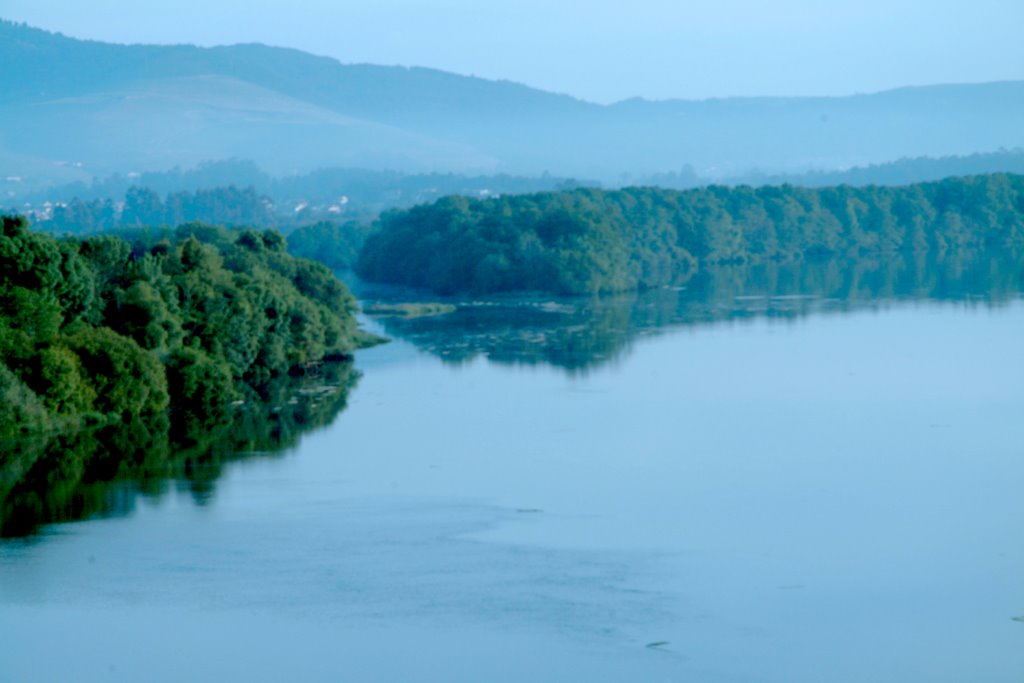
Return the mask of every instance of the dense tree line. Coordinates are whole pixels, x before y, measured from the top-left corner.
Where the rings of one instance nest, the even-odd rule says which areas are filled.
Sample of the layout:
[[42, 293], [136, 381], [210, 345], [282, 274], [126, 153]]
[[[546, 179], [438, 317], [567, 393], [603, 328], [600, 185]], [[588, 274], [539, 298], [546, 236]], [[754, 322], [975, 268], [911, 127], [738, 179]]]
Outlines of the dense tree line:
[[153, 418], [183, 412], [213, 415], [230, 401], [288, 371], [355, 348], [364, 340], [354, 322], [355, 299], [326, 266], [286, 254], [284, 237], [274, 231], [234, 230], [189, 223], [173, 231], [139, 231], [132, 240], [107, 235], [80, 240], [62, 239], [31, 231], [24, 217], [3, 217], [0, 235], [0, 434], [72, 423], [102, 423]]
[[487, 293], [530, 290], [567, 294], [610, 292], [668, 285], [690, 276], [699, 265], [799, 259], [830, 256], [1024, 245], [1024, 176], [993, 174], [899, 187], [828, 188], [717, 186], [687, 191], [641, 188], [607, 191], [588, 189], [477, 200], [452, 196], [431, 204], [383, 214], [360, 255], [357, 272], [369, 280], [427, 288], [442, 293]]
[[311, 225], [300, 227], [289, 233], [287, 239], [289, 253], [295, 256], [315, 260], [326, 265], [334, 270], [350, 270], [354, 268], [366, 239], [373, 229], [369, 224], [350, 221], [341, 224], [328, 221], [322, 221]]
[[537, 290], [567, 293], [621, 290], [665, 282], [692, 271], [695, 261], [679, 244], [671, 224], [658, 219], [633, 224], [626, 230], [628, 215], [651, 207], [620, 206], [607, 199], [635, 195], [635, 190], [611, 193], [594, 190], [514, 196], [484, 201], [454, 196], [404, 212], [389, 212], [380, 217], [380, 229], [369, 237], [360, 256], [357, 272], [369, 280], [424, 287], [446, 294], [462, 292], [484, 293], [523, 290]]

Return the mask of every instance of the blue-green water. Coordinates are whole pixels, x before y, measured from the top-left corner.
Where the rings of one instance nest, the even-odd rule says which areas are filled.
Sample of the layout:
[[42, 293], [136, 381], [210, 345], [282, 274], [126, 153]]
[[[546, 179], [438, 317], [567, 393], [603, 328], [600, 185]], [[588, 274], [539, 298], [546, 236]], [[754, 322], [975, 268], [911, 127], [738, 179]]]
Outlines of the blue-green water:
[[44, 525], [36, 535], [0, 541], [0, 680], [704, 681], [797, 682], [1024, 681], [1024, 586], [1024, 299], [979, 286], [977, 292], [864, 294], [855, 301], [800, 292], [766, 296], [746, 290], [692, 302], [687, 292], [655, 293], [619, 304], [533, 301], [477, 302], [446, 318], [379, 321], [396, 341], [356, 355], [361, 376], [341, 414], [277, 456], [230, 460], [202, 496], [177, 479], [144, 496], [133, 486], [114, 487], [106, 513], [78, 522]]

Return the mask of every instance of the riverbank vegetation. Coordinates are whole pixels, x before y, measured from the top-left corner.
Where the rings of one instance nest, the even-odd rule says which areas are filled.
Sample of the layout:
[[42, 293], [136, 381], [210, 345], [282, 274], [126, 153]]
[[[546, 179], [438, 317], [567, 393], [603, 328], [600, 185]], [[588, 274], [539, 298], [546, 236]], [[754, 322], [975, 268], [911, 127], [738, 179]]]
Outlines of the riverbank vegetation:
[[657, 287], [685, 281], [702, 265], [793, 260], [828, 257], [1024, 245], [1024, 175], [991, 174], [897, 187], [836, 187], [821, 189], [794, 187], [710, 187], [687, 191], [641, 188], [606, 191], [588, 189], [503, 197], [484, 200], [450, 196], [433, 204], [383, 214], [360, 254], [357, 272], [367, 280], [425, 288], [444, 294], [534, 291], [561, 294], [591, 294]]
[[167, 419], [187, 414], [209, 418], [279, 376], [310, 367], [326, 357], [340, 357], [369, 340], [355, 327], [355, 299], [326, 266], [286, 254], [284, 240], [276, 231], [232, 230], [188, 223], [173, 231], [141, 231], [127, 237], [97, 236], [82, 240], [60, 239], [32, 231], [23, 217], [3, 217], [0, 235], [0, 436], [66, 426]]

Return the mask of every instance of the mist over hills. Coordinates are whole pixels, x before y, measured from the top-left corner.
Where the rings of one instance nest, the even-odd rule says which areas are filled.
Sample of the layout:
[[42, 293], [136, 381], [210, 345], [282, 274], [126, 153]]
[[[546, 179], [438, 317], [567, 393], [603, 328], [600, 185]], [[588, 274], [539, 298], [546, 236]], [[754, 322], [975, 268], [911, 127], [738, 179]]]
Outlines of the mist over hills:
[[1024, 81], [905, 88], [876, 94], [831, 98], [745, 98], [654, 102], [636, 99], [603, 106], [513, 83], [457, 75], [431, 69], [348, 64], [290, 49], [251, 44], [220, 47], [117, 45], [76, 39], [9, 22], [0, 22], [0, 177], [14, 176], [24, 184], [41, 186], [133, 171], [155, 171], [229, 158], [250, 159], [269, 172], [282, 175], [339, 166], [419, 172], [554, 174], [618, 182], [625, 174], [640, 176], [675, 171], [689, 164], [703, 177], [721, 177], [758, 171], [767, 174], [864, 166], [906, 157], [963, 155], [1024, 145]]

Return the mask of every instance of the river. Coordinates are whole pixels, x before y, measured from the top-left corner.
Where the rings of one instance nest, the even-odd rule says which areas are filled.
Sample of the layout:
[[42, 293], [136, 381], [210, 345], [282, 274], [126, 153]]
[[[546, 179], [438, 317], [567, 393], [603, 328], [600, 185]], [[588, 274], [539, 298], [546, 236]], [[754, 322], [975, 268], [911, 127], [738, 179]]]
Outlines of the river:
[[[301, 434], [217, 458], [212, 474], [195, 464], [160, 475], [100, 477], [51, 505], [39, 486], [17, 481], [5, 507], [21, 516], [0, 545], [0, 681], [342, 680], [407, 681], [1006, 682], [1024, 680], [1024, 268], [996, 261], [870, 268], [723, 270], [711, 280], [676, 289], [597, 301], [532, 299], [462, 300], [450, 315], [364, 321], [393, 342], [357, 353], [347, 392], [326, 417], [307, 421]], [[362, 297], [396, 297], [370, 288]]]

